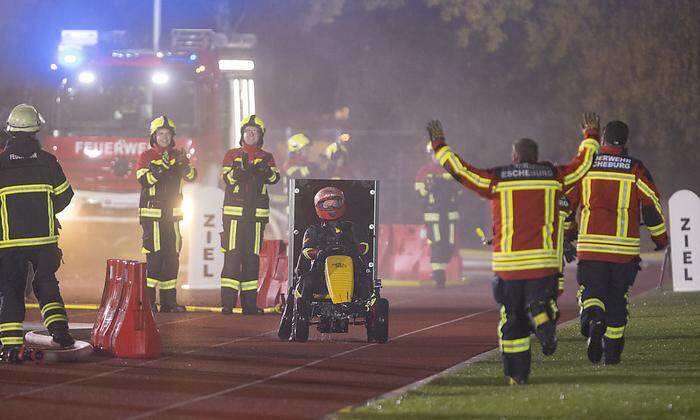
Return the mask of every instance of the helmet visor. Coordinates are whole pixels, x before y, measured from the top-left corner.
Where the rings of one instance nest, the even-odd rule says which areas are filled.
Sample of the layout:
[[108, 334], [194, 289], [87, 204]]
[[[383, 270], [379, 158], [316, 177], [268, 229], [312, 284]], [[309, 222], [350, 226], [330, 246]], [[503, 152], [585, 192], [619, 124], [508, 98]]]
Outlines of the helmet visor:
[[334, 209], [338, 209], [343, 207], [343, 199], [340, 197], [329, 197], [321, 202], [320, 205], [321, 209], [326, 210]]

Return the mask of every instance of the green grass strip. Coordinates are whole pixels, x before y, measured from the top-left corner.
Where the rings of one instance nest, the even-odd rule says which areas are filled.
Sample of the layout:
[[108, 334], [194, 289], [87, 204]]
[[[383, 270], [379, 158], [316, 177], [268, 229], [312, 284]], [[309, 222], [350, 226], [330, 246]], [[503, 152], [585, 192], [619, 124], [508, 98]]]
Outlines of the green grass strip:
[[586, 359], [585, 340], [580, 334], [578, 322], [559, 331], [559, 348], [554, 356], [546, 358], [541, 354], [539, 345], [533, 343], [533, 361], [530, 384], [525, 386], [507, 386], [503, 376], [500, 355], [468, 365], [460, 372], [439, 378], [427, 385], [397, 397], [373, 401], [369, 404], [337, 415], [342, 418], [368, 418], [372, 417], [409, 419], [428, 418], [625, 418], [700, 418], [700, 292], [678, 293], [655, 291], [630, 303], [631, 320], [626, 333], [626, 342], [621, 364], [613, 366], [593, 365]]

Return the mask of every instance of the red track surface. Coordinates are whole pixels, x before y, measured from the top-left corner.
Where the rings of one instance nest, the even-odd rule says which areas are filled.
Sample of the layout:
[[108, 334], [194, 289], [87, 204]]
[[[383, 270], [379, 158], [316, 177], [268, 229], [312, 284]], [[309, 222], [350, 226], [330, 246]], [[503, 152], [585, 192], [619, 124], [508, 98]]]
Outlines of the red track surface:
[[[383, 344], [366, 344], [364, 327], [355, 326], [348, 335], [323, 336], [314, 331], [308, 343], [281, 342], [276, 338], [277, 316], [227, 316], [206, 313], [160, 314], [156, 316], [166, 352], [160, 359], [150, 361], [117, 359], [97, 356], [85, 363], [42, 365], [0, 365], [0, 417], [16, 419], [22, 417], [59, 419], [92, 418], [234, 418], [315, 418], [364, 401], [431, 375], [496, 346], [497, 310], [492, 300], [489, 282], [482, 278], [469, 285], [449, 287], [440, 291], [429, 288], [386, 288], [384, 294], [391, 302], [390, 342]], [[561, 301], [564, 320], [576, 316], [574, 274], [571, 270], [568, 277], [568, 289]], [[641, 271], [633, 291], [638, 293], [656, 286], [658, 268], [656, 264]], [[93, 322], [94, 311], [74, 311], [69, 314], [72, 322]], [[28, 320], [39, 320], [38, 310], [28, 312]]]

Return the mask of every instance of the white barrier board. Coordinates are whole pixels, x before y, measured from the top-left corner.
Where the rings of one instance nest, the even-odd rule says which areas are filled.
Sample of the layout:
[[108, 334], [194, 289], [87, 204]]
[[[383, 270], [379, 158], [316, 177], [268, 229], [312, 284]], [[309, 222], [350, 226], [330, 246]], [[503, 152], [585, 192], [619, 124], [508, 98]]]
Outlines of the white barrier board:
[[674, 291], [700, 291], [700, 199], [694, 192], [687, 190], [679, 190], [672, 195], [669, 201], [669, 214], [671, 246], [671, 256]]
[[216, 187], [200, 185], [194, 185], [185, 187], [185, 194], [191, 205], [185, 210], [191, 212], [189, 227], [188, 272], [187, 285], [188, 289], [220, 289], [220, 276], [223, 263], [223, 254], [220, 250], [220, 233], [223, 229], [222, 222], [222, 207], [224, 192]]

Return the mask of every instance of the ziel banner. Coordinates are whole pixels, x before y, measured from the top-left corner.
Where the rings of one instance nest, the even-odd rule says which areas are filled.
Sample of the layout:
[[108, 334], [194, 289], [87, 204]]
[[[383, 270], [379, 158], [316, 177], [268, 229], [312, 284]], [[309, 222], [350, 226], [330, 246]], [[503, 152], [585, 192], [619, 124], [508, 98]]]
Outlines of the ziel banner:
[[669, 201], [671, 250], [671, 255], [674, 291], [700, 291], [700, 199], [694, 192], [687, 190], [679, 190], [672, 195]]
[[218, 289], [220, 285], [220, 276], [223, 263], [223, 255], [220, 251], [220, 232], [222, 228], [221, 212], [224, 192], [216, 187], [197, 185], [186, 188], [185, 193], [192, 204], [189, 210], [192, 214], [189, 220], [189, 238], [188, 279], [187, 284], [189, 289]]

